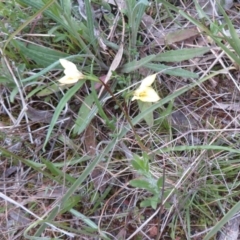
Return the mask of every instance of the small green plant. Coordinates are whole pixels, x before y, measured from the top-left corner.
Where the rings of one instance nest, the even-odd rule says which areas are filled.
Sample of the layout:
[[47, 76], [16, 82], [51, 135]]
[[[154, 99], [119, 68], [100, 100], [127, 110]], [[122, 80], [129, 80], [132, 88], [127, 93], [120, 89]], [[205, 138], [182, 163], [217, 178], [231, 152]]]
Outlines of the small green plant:
[[139, 179], [135, 179], [130, 181], [131, 186], [146, 190], [153, 195], [151, 196], [146, 198], [145, 200], [141, 201], [140, 206], [143, 207], [147, 207], [151, 206], [154, 209], [156, 209], [158, 204], [162, 201], [162, 197], [163, 199], [169, 192], [169, 188], [167, 191], [163, 191], [164, 187], [164, 178], [160, 177], [157, 179], [153, 176], [150, 170], [149, 157], [146, 153], [143, 153], [143, 156], [141, 157], [137, 155], [134, 155], [134, 158], [131, 163], [134, 169], [137, 170], [140, 177]]

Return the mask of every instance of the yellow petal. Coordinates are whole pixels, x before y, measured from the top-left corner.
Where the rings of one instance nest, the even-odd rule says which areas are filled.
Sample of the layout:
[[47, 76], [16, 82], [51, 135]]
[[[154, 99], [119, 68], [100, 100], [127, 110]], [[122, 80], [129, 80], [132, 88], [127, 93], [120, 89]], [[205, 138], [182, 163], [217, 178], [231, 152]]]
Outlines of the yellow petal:
[[72, 78], [68, 76], [66, 76], [62, 77], [62, 78], [57, 81], [59, 81], [61, 85], [72, 84], [76, 83], [79, 79], [80, 78]]
[[64, 69], [68, 69], [74, 71], [78, 71], [76, 65], [73, 63], [65, 59], [59, 59], [60, 63]]
[[83, 79], [84, 77], [84, 76], [77, 68], [75, 64], [65, 59], [59, 59], [59, 60], [61, 64], [65, 70], [64, 71], [65, 76], [58, 80], [61, 84], [61, 85], [68, 84], [72, 84], [76, 83], [79, 79]]
[[59, 60], [61, 64], [65, 70], [64, 71], [65, 75], [70, 76], [73, 78], [79, 78], [79, 79], [83, 78], [83, 74], [78, 70], [75, 64], [65, 59], [59, 59]]
[[143, 79], [139, 88], [144, 89], [146, 87], [150, 87], [155, 80], [157, 73], [155, 74], [150, 75]]
[[152, 87], [145, 87], [145, 89], [138, 88], [134, 93], [134, 98], [133, 96], [132, 101], [138, 99], [136, 100], [140, 100], [144, 102], [156, 102], [160, 100], [160, 98], [156, 92]]

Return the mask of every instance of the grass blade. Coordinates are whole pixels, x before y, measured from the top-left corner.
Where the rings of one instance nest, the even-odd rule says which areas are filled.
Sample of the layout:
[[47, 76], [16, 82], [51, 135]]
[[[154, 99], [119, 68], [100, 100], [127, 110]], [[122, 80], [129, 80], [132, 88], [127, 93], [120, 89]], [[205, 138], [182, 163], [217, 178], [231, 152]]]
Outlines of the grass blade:
[[203, 47], [199, 48], [187, 49], [173, 50], [158, 54], [154, 60], [154, 61], [169, 62], [178, 62], [191, 59], [192, 58], [200, 56], [208, 52], [209, 52], [210, 48], [206, 47]]
[[76, 84], [70, 89], [68, 91], [60, 101], [55, 111], [51, 122], [49, 127], [45, 141], [43, 145], [43, 149], [45, 150], [46, 144], [47, 144], [53, 129], [57, 121], [59, 116], [65, 105], [70, 99], [79, 89], [85, 82], [86, 81], [80, 81]]
[[41, 8], [33, 15], [26, 21], [15, 31], [13, 32], [7, 40], [4, 46], [3, 51], [4, 51], [11, 40], [19, 33], [29, 24], [38, 16], [41, 14], [52, 5], [55, 1], [56, 0], [51, 0], [45, 5], [43, 4], [42, 8]]
[[221, 230], [221, 229], [224, 225], [225, 224], [231, 219], [233, 218], [233, 216], [237, 214], [238, 212], [239, 214], [240, 208], [240, 202], [237, 202], [228, 212], [212, 229], [211, 230], [203, 239], [204, 240], [208, 240], [212, 238], [217, 232]]

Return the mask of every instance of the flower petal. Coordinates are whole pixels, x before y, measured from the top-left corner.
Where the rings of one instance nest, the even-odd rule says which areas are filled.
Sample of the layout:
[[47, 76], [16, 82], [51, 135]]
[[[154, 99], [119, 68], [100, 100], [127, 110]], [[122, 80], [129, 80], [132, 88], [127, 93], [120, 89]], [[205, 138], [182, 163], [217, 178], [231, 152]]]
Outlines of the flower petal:
[[135, 96], [132, 99], [132, 101], [138, 99], [136, 100], [140, 100], [144, 102], [156, 102], [161, 99], [160, 98], [156, 92], [152, 87], [146, 87], [143, 89], [139, 88], [135, 91], [133, 95]]
[[157, 73], [155, 74], [150, 75], [143, 79], [141, 83], [140, 88], [143, 89], [146, 87], [150, 87], [155, 80]]
[[59, 60], [61, 64], [65, 70], [64, 71], [65, 76], [58, 80], [61, 84], [61, 85], [68, 84], [72, 84], [76, 83], [79, 79], [83, 79], [85, 77], [77, 68], [75, 64], [65, 59], [59, 59]]
[[78, 71], [78, 70], [75, 64], [65, 59], [59, 59], [60, 63], [64, 69], [68, 69], [74, 71]]
[[72, 84], [76, 83], [79, 79], [80, 78], [74, 78], [67, 76], [66, 76], [62, 77], [62, 78], [58, 80], [61, 84], [62, 85]]
[[65, 70], [64, 71], [65, 75], [70, 76], [73, 78], [77, 78], [79, 79], [83, 78], [83, 74], [78, 70], [75, 64], [65, 59], [59, 59], [59, 60], [61, 64]]

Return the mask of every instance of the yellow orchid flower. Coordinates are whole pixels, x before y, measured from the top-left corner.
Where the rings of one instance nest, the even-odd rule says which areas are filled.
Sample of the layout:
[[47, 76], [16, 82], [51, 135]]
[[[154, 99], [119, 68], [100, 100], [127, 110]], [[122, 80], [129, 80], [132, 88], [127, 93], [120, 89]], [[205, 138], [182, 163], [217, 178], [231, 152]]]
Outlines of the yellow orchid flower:
[[157, 93], [151, 86], [154, 81], [156, 77], [157, 73], [152, 75], [151, 75], [142, 80], [141, 85], [134, 91], [132, 101], [135, 100], [140, 100], [144, 102], [156, 102], [161, 99], [160, 98]]
[[64, 71], [65, 76], [58, 80], [59, 81], [61, 85], [73, 84], [77, 82], [79, 82], [77, 81], [86, 77], [77, 69], [77, 68], [75, 64], [65, 59], [59, 59], [60, 63], [65, 70]]

